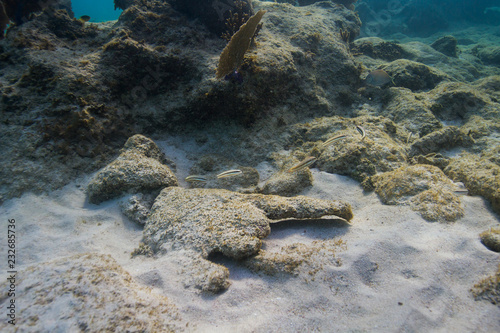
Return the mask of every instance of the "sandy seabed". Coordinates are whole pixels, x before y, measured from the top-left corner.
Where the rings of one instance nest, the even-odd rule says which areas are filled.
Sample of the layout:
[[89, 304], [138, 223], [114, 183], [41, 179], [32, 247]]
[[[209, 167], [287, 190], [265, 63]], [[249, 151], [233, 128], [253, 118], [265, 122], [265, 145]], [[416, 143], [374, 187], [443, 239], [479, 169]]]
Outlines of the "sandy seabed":
[[[85, 188], [89, 177], [82, 178], [59, 190], [46, 195], [25, 194], [20, 198], [8, 200], [0, 208], [2, 236], [6, 234], [8, 219], [16, 219], [18, 279], [23, 279], [23, 270], [29, 265], [42, 265], [46, 261], [87, 252], [111, 255], [138, 283], [152, 288], [153, 292], [167, 297], [177, 307], [188, 332], [296, 332], [303, 331], [372, 332], [437, 332], [500, 332], [500, 308], [486, 301], [475, 301], [470, 291], [473, 285], [497, 270], [498, 254], [490, 251], [481, 244], [478, 234], [499, 222], [485, 200], [476, 196], [462, 196], [465, 216], [454, 223], [429, 223], [408, 207], [382, 205], [376, 194], [363, 192], [360, 184], [346, 177], [313, 170], [314, 185], [300, 194], [316, 198], [342, 200], [351, 203], [354, 217], [350, 226], [315, 225], [296, 223], [289, 226], [273, 226], [270, 236], [264, 240], [263, 248], [272, 251], [293, 243], [309, 244], [316, 240], [341, 239], [347, 244], [322, 270], [312, 274], [303, 269], [296, 275], [268, 276], [254, 273], [232, 260], [224, 258], [215, 259], [229, 268], [231, 285], [228, 290], [218, 295], [203, 294], [193, 288], [184, 288], [182, 251], [156, 259], [142, 256], [131, 258], [130, 254], [142, 239], [142, 228], [123, 216], [115, 199], [96, 206], [86, 203]], [[177, 165], [177, 175], [180, 179], [189, 169], [190, 163], [187, 152], [163, 142], [158, 144]], [[17, 299], [19, 308], [29, 307], [34, 299]], [[6, 280], [6, 260], [2, 260], [0, 279]], [[18, 317], [18, 328], [29, 329], [23, 326], [23, 317]], [[3, 236], [2, 253], [7, 254], [6, 242]], [[47, 318], [47, 328], [55, 325]]]

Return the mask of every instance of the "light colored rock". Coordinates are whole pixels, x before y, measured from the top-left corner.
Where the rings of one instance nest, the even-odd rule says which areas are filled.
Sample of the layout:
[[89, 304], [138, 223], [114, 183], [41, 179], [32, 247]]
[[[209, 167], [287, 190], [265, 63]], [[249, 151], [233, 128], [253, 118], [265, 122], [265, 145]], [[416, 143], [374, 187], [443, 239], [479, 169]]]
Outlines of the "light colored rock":
[[453, 193], [455, 186], [451, 180], [437, 167], [429, 165], [414, 165], [403, 167], [393, 171], [380, 174], [374, 176], [370, 179], [377, 193], [384, 204], [397, 205], [409, 205], [413, 210], [417, 211], [426, 219], [430, 221], [454, 221], [463, 216], [464, 212], [461, 202], [458, 196]]
[[453, 159], [444, 171], [449, 177], [455, 181], [463, 182], [471, 195], [480, 195], [490, 201], [494, 210], [498, 213], [500, 213], [500, 166], [476, 155], [472, 154], [463, 154], [458, 158]]
[[[302, 143], [301, 150], [308, 155], [319, 155], [318, 161], [315, 163], [315, 167], [327, 172], [351, 176], [355, 179], [360, 181], [379, 172], [394, 170], [406, 164], [406, 152], [401, 144], [400, 140], [405, 140], [405, 135], [402, 128], [398, 126], [388, 119], [381, 117], [369, 117], [365, 116], [351, 119], [340, 117], [331, 117], [319, 118], [309, 123], [296, 125], [292, 129], [292, 140]], [[347, 137], [337, 141], [323, 149], [320, 145], [330, 138], [344, 133]], [[366, 133], [365, 139], [361, 140], [361, 135], [356, 129], [356, 125], [362, 126]]]
[[101, 170], [96, 173], [89, 183], [87, 188], [88, 198], [91, 203], [97, 204], [125, 193], [150, 192], [158, 191], [165, 187], [178, 185], [175, 175], [171, 172], [170, 168], [162, 163], [166, 162], [166, 158], [153, 141], [141, 135], [135, 135], [126, 142], [122, 153], [112, 162]]
[[205, 291], [217, 292], [229, 287], [227, 268], [208, 261], [209, 256], [219, 253], [234, 259], [243, 259], [258, 253], [262, 245], [262, 239], [270, 234], [270, 223], [285, 223], [290, 220], [333, 221], [348, 222], [353, 216], [349, 205], [341, 202], [316, 199], [300, 196], [289, 198], [271, 195], [253, 194], [245, 194], [217, 189], [185, 189], [178, 187], [169, 187], [164, 189], [156, 199], [146, 223], [143, 235], [143, 246], [150, 248], [159, 256], [172, 251], [187, 251], [191, 253], [190, 257], [191, 277], [189, 283]]
[[[184, 327], [177, 308], [165, 297], [152, 293], [150, 289], [140, 286], [111, 256], [91, 253], [85, 253], [29, 267], [18, 274], [19, 280], [16, 287], [16, 298], [19, 302], [17, 315], [18, 319], [15, 329], [20, 331], [57, 332], [87, 331], [92, 332], [123, 332], [127, 331], [162, 332], [182, 331]], [[6, 320], [1, 320], [0, 329], [5, 333], [9, 327]], [[4, 282], [0, 285], [2, 292], [8, 289]]]

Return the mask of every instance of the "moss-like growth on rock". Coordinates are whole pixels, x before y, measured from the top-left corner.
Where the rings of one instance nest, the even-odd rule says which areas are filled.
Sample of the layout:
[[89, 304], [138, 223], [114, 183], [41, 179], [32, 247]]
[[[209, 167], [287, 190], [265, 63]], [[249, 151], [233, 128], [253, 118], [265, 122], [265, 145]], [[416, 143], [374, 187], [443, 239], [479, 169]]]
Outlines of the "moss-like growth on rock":
[[479, 300], [485, 300], [495, 305], [500, 305], [500, 264], [497, 271], [491, 276], [484, 279], [475, 285], [471, 290], [472, 293], [476, 301]]
[[460, 199], [453, 192], [455, 186], [438, 167], [427, 165], [415, 165], [400, 168], [394, 171], [384, 173], [373, 176], [370, 180], [379, 196], [384, 204], [399, 205], [409, 205], [414, 210], [420, 212], [423, 217], [430, 221], [454, 221], [463, 216], [464, 212]]
[[463, 154], [458, 158], [453, 159], [449, 165], [444, 171], [449, 177], [455, 181], [460, 181], [464, 183], [471, 195], [480, 195], [490, 201], [494, 210], [498, 213], [500, 213], [500, 166], [485, 159], [478, 158], [478, 155], [467, 154]]
[[482, 243], [489, 249], [492, 251], [496, 252], [500, 252], [500, 228], [496, 227], [498, 228], [491, 228], [488, 230], [484, 232], [479, 235]]

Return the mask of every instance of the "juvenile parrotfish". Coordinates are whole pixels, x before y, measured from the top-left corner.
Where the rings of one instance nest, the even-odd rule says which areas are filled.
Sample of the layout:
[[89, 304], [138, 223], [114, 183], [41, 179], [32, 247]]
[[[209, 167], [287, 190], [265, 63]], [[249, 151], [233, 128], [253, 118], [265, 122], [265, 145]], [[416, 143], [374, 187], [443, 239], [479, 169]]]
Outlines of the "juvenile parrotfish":
[[381, 87], [388, 83], [392, 82], [394, 85], [394, 83], [391, 77], [384, 70], [379, 69], [371, 72], [370, 72], [366, 78], [365, 82], [368, 84]]

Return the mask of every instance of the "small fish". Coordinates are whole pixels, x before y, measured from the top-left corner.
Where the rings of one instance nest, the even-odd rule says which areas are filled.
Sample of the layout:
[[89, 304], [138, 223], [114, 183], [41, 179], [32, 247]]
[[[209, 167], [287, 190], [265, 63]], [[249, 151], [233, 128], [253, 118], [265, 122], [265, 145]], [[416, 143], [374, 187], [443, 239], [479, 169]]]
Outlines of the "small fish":
[[336, 141], [347, 137], [346, 135], [342, 134], [343, 135], [338, 135], [331, 138], [330, 138], [323, 143], [322, 146], [324, 148]]
[[306, 168], [310, 166], [316, 162], [317, 158], [313, 156], [309, 156], [299, 163], [291, 167], [288, 171], [288, 173], [290, 173], [298, 171]]
[[379, 69], [371, 72], [370, 72], [366, 78], [365, 82], [368, 84], [381, 87], [388, 83], [392, 82], [394, 85], [393, 79], [383, 70]]
[[356, 125], [356, 129], [360, 134], [362, 137], [360, 141], [363, 141], [366, 136], [366, 132], [365, 132], [364, 128], [358, 125]]
[[220, 178], [225, 178], [235, 176], [243, 173], [242, 172], [242, 171], [238, 169], [233, 169], [235, 170], [231, 170], [225, 171], [217, 175], [217, 178], [222, 179]]
[[190, 182], [198, 182], [203, 183], [207, 182], [207, 178], [202, 176], [196, 175], [192, 175], [185, 178], [185, 181]]
[[91, 17], [90, 19], [90, 16], [86, 15], [82, 15], [84, 16], [81, 16], [79, 20], [83, 22], [87, 22], [90, 21]]

